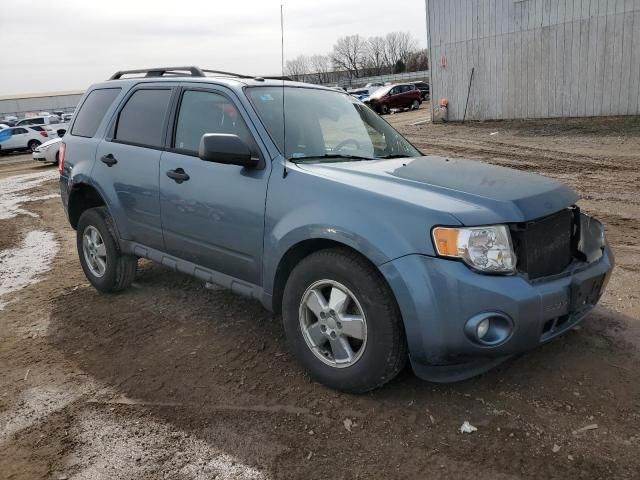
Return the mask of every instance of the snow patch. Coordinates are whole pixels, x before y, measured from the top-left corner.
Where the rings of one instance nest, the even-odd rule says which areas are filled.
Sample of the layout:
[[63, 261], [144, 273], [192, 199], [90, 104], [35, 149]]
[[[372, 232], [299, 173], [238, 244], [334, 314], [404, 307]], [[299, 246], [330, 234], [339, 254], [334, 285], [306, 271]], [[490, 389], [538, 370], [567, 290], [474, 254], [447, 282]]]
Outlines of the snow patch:
[[50, 194], [37, 196], [21, 193], [39, 186], [46, 182], [53, 180], [59, 177], [57, 170], [43, 172], [12, 176], [4, 178], [0, 178], [0, 219], [9, 219], [21, 214], [37, 217], [35, 213], [26, 210], [21, 207], [23, 203], [54, 198], [59, 196], [59, 194]]
[[0, 252], [0, 311], [7, 303], [2, 299], [8, 294], [38, 281], [35, 277], [49, 270], [58, 249], [58, 244], [55, 239], [53, 233], [35, 230], [28, 233], [20, 246]]
[[31, 427], [53, 413], [61, 410], [81, 396], [81, 393], [73, 392], [68, 389], [52, 385], [38, 386], [24, 390], [21, 395], [20, 401], [16, 402], [12, 407], [0, 413], [0, 446], [7, 442], [17, 433], [23, 430]]
[[[88, 480], [118, 478], [187, 478], [197, 480], [266, 480], [267, 476], [264, 472], [243, 463], [239, 459], [202, 439], [164, 423], [157, 422], [148, 417], [142, 422], [120, 417], [112, 412], [106, 413], [92, 410], [80, 413], [72, 427], [70, 433], [78, 448], [71, 460], [65, 459], [60, 473], [72, 480]], [[90, 460], [81, 464], [77, 463], [78, 458]], [[177, 449], [170, 448], [179, 445]]]

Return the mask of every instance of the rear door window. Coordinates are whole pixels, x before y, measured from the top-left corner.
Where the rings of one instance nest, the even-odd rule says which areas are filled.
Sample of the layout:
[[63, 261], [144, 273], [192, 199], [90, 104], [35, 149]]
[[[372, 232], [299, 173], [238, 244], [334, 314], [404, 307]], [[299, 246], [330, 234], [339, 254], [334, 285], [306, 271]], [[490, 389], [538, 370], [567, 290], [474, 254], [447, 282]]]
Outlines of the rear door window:
[[163, 143], [163, 132], [172, 92], [172, 89], [141, 89], [134, 92], [120, 112], [115, 132], [114, 139], [120, 142], [149, 147], [161, 147]]
[[106, 112], [120, 92], [121, 88], [110, 88], [108, 89], [98, 89], [91, 92], [83, 103], [76, 117], [71, 133], [73, 135], [85, 137], [89, 138], [94, 136]]

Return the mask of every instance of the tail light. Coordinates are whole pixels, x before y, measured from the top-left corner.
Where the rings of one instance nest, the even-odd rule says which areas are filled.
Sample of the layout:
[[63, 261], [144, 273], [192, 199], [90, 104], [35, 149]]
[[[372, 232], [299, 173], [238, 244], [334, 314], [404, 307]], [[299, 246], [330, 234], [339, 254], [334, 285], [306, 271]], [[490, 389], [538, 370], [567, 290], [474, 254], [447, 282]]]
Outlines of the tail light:
[[46, 138], [48, 138], [48, 133], [45, 131], [40, 131], [40, 133], [39, 131], [40, 135]]
[[66, 149], [66, 144], [63, 142], [61, 142], [58, 154], [58, 170], [60, 175], [64, 174], [63, 173], [64, 168], [64, 164]]

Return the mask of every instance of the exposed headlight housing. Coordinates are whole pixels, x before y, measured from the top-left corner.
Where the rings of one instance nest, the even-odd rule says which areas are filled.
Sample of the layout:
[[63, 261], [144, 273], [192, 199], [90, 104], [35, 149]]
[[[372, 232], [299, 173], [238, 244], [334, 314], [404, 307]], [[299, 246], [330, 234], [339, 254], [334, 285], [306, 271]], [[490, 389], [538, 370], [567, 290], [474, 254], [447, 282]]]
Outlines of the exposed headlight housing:
[[432, 234], [436, 251], [440, 256], [460, 259], [473, 268], [480, 271], [490, 273], [511, 273], [515, 271], [517, 260], [513, 247], [509, 230], [506, 225], [496, 225], [492, 226], [455, 228], [451, 227], [437, 227], [433, 229]]

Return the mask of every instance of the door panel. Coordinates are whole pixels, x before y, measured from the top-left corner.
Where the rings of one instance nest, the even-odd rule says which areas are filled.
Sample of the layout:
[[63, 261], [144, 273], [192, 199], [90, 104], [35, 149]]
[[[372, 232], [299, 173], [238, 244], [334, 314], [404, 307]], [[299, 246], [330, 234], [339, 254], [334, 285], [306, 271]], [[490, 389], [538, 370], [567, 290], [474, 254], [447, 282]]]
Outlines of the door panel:
[[[93, 176], [101, 187], [107, 190], [111, 211], [122, 238], [138, 242], [153, 248], [164, 249], [162, 235], [160, 213], [158, 177], [161, 150], [128, 145], [103, 140], [97, 148], [95, 165], [93, 171]], [[100, 159], [110, 156], [118, 162], [110, 167]]]
[[[17, 133], [15, 128], [11, 137], [2, 143], [2, 148], [7, 150], [17, 148], [25, 148], [27, 144], [28, 138], [28, 133]], [[20, 128], [22, 129], [16, 130], [19, 132], [25, 131], [27, 130]]]
[[[200, 160], [196, 152], [202, 135], [206, 133], [225, 133], [238, 135], [259, 155], [254, 132], [248, 128], [236, 103], [224, 94], [213, 89], [201, 90], [185, 90], [179, 104], [172, 150], [162, 153], [160, 167], [160, 185], [163, 234], [167, 251], [177, 257], [242, 280], [257, 284], [261, 282], [261, 265], [263, 241], [265, 201], [269, 169], [250, 169], [239, 166], [222, 164]], [[190, 177], [186, 181], [171, 179], [166, 172], [179, 170]]]
[[117, 116], [113, 129], [113, 138], [101, 141], [96, 152], [96, 160], [92, 175], [108, 197], [111, 211], [122, 238], [134, 241], [156, 249], [164, 250], [160, 213], [159, 170], [161, 152], [164, 142], [170, 102], [175, 88], [143, 87], [134, 90], [124, 102]]
[[[266, 170], [251, 170], [239, 166], [219, 164], [205, 161], [193, 156], [164, 151], [161, 158], [160, 175], [161, 205], [163, 232], [167, 251], [174, 256], [231, 276], [257, 284], [261, 280], [259, 276], [263, 242], [264, 211], [267, 181]], [[166, 171], [181, 169], [189, 176], [189, 180], [178, 183], [167, 176]]]

